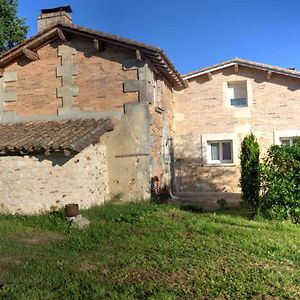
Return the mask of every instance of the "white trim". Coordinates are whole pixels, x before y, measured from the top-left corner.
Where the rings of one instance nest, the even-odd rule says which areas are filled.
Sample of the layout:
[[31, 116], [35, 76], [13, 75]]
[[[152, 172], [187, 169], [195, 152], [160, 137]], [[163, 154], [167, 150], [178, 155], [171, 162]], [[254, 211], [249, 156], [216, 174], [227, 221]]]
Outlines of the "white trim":
[[214, 68], [206, 69], [208, 70], [201, 71], [197, 73], [186, 76], [183, 76], [183, 79], [187, 80], [193, 78], [207, 73], [212, 72], [225, 68], [235, 65], [237, 63], [232, 63], [234, 62], [230, 63], [220, 66]]
[[300, 129], [294, 129], [292, 130], [274, 130], [274, 144], [277, 145], [281, 145], [281, 138], [287, 138], [300, 137]]
[[263, 66], [251, 65], [251, 63], [248, 63], [236, 61], [237, 62], [231, 62], [223, 65], [206, 69], [202, 71], [196, 72], [196, 73], [184, 76], [185, 75], [182, 76], [183, 80], [187, 80], [200, 76], [209, 72], [213, 72], [219, 70], [238, 64], [240, 66], [242, 66], [258, 70], [261, 70], [266, 72], [270, 71], [273, 73], [296, 78], [300, 78], [300, 72], [295, 73], [297, 74], [290, 73], [286, 70], [283, 69], [282, 71], [280, 70], [272, 69], [271, 67], [267, 66]]
[[[203, 165], [214, 166], [226, 166], [230, 165], [233, 166], [237, 163], [238, 159], [238, 147], [237, 138], [236, 134], [228, 133], [221, 133], [219, 134], [202, 134], [201, 139], [202, 153]], [[209, 152], [210, 150], [209, 143], [212, 142], [221, 142], [224, 141], [231, 141], [232, 143], [232, 161], [228, 162], [214, 162], [209, 160], [210, 156]]]

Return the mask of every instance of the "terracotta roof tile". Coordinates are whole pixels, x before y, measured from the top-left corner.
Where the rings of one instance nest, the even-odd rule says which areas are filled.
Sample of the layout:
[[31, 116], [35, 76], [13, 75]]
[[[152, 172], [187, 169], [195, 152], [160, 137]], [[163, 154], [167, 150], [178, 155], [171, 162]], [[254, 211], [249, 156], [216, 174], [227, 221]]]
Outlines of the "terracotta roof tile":
[[113, 130], [113, 126], [112, 121], [108, 118], [104, 119], [83, 119], [56, 121], [40, 122], [10, 123], [0, 124], [0, 154], [4, 155], [11, 154], [43, 153], [46, 151], [60, 151], [67, 150], [71, 152], [79, 152], [90, 145], [99, 142], [99, 139], [105, 132]]

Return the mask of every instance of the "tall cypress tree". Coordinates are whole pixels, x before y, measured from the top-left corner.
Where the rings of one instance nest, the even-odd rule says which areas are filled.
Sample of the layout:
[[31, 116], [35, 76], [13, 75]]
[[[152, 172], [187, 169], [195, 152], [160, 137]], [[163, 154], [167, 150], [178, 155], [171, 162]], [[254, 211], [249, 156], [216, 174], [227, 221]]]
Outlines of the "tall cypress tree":
[[25, 40], [28, 28], [25, 24], [24, 19], [18, 17], [17, 12], [18, 0], [0, 0], [0, 54], [16, 45], [21, 42]]

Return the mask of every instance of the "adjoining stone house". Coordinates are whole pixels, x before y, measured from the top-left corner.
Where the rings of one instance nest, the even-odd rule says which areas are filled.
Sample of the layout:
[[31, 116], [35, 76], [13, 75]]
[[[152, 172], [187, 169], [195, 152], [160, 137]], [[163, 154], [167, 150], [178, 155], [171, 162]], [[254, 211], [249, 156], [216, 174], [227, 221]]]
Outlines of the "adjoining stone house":
[[125, 198], [146, 198], [150, 196], [152, 181], [159, 190], [170, 186], [171, 174], [170, 151], [173, 134], [173, 87], [180, 88], [186, 84], [161, 49], [116, 36], [74, 25], [71, 16], [72, 9], [68, 6], [42, 10], [38, 20], [38, 34], [13, 48], [0, 56], [0, 213], [35, 213], [60, 207], [67, 203], [78, 202], [82, 208], [101, 203], [115, 194], [122, 193]]
[[300, 72], [238, 59], [228, 61], [181, 76], [161, 49], [127, 39], [72, 24], [70, 6], [41, 10], [38, 20], [38, 34], [0, 56], [0, 213], [34, 213], [56, 209], [67, 203], [76, 202], [83, 208], [102, 203], [116, 194], [122, 194], [124, 200], [148, 198], [153, 190], [158, 191], [172, 186], [174, 191], [217, 191], [238, 192], [240, 143], [245, 135], [252, 131], [258, 138], [264, 152], [273, 143], [292, 143], [293, 138], [300, 135]]
[[266, 154], [268, 147], [273, 144], [291, 144], [294, 138], [300, 135], [300, 72], [293, 69], [281, 68], [236, 58], [232, 60], [198, 70], [182, 76], [189, 84], [187, 88], [176, 90], [174, 97], [175, 123], [174, 151], [176, 158], [176, 183], [178, 191], [215, 191], [240, 192], [239, 183], [240, 172], [239, 163], [240, 144], [243, 138], [251, 132], [257, 136], [262, 152], [262, 156]]

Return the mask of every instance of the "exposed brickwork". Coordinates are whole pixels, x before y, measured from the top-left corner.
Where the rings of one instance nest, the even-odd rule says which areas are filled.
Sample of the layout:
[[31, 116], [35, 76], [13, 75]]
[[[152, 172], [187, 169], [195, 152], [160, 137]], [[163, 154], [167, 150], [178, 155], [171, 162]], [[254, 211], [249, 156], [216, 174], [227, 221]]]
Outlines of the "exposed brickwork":
[[[94, 48], [92, 39], [84, 38], [75, 38], [66, 43], [75, 49], [76, 53], [73, 57], [73, 63], [78, 65], [78, 75], [73, 76], [74, 84], [79, 87], [79, 92], [78, 96], [73, 98], [73, 102], [74, 106], [79, 106], [82, 111], [123, 111], [123, 103], [136, 102], [138, 98], [137, 93], [123, 93], [123, 82], [127, 79], [137, 79], [137, 71], [135, 70], [125, 72], [122, 68], [122, 64], [125, 59], [134, 58], [136, 53], [132, 50], [125, 50], [119, 47], [107, 45], [104, 52], [97, 52]], [[16, 110], [17, 114], [22, 116], [37, 115], [56, 115], [58, 108], [62, 107], [62, 99], [57, 96], [57, 88], [61, 87], [61, 77], [57, 77], [56, 71], [57, 67], [61, 66], [61, 57], [59, 57], [57, 48], [62, 42], [58, 40], [41, 48], [37, 51], [41, 60], [31, 61], [25, 58], [21, 58], [15, 63], [6, 68], [5, 71], [17, 71], [18, 82], [11, 82], [6, 84], [6, 91], [17, 91], [17, 102], [5, 103], [5, 110], [8, 111]]]
[[170, 186], [170, 182], [171, 176], [170, 171], [170, 159], [168, 151], [168, 139], [173, 137], [173, 132], [172, 128], [173, 120], [173, 95], [172, 88], [160, 77], [157, 78], [156, 93], [156, 103], [154, 103], [154, 98], [153, 77], [149, 86], [149, 92], [151, 101], [150, 108], [150, 112], [152, 116], [152, 123], [150, 127], [150, 132], [152, 140], [151, 157], [152, 164], [151, 165], [151, 177], [159, 180], [155, 183], [158, 189], [163, 189]]
[[74, 58], [74, 63], [77, 63], [79, 67], [79, 73], [76, 77], [76, 82], [79, 88], [79, 94], [77, 98], [77, 102], [82, 111], [123, 111], [123, 103], [135, 102], [139, 99], [137, 93], [123, 93], [123, 84], [126, 79], [137, 79], [137, 70], [125, 71], [122, 68], [123, 61], [135, 57], [135, 51], [127, 51], [119, 47], [107, 45], [104, 52], [97, 52], [93, 47], [93, 40], [80, 38], [72, 40], [72, 43], [78, 52]]
[[61, 99], [57, 98], [55, 89], [61, 85], [61, 79], [56, 76], [56, 67], [60, 65], [60, 59], [57, 54], [57, 48], [60, 42], [56, 41], [46, 45], [38, 50], [38, 54], [41, 60], [31, 61], [24, 57], [20, 58], [19, 60], [5, 69], [5, 71], [17, 71], [18, 81], [11, 83], [10, 86], [5, 86], [9, 89], [17, 91], [17, 103], [6, 106], [7, 110], [16, 110], [18, 114], [23, 116], [28, 115], [37, 115], [35, 114], [43, 115], [56, 114], [58, 109], [61, 105]]
[[[223, 70], [214, 72], [211, 81], [206, 74], [190, 80], [188, 88], [175, 93], [175, 153], [177, 159], [184, 159], [176, 166], [182, 170], [177, 170], [178, 177], [177, 181], [178, 185], [182, 184], [183, 189], [201, 189], [209, 186], [214, 190], [238, 191], [239, 166], [233, 167], [202, 167], [201, 134], [236, 133], [239, 145], [244, 136], [251, 131], [257, 136], [264, 154], [268, 147], [274, 143], [274, 130], [295, 129], [300, 129], [300, 80], [295, 78], [281, 75], [273, 74], [270, 80], [266, 80], [267, 72], [244, 67], [240, 67], [238, 73], [234, 73], [234, 66]], [[249, 107], [229, 107], [225, 88], [228, 81], [248, 81], [248, 96], [250, 100]], [[238, 144], [238, 151], [241, 149]]]

